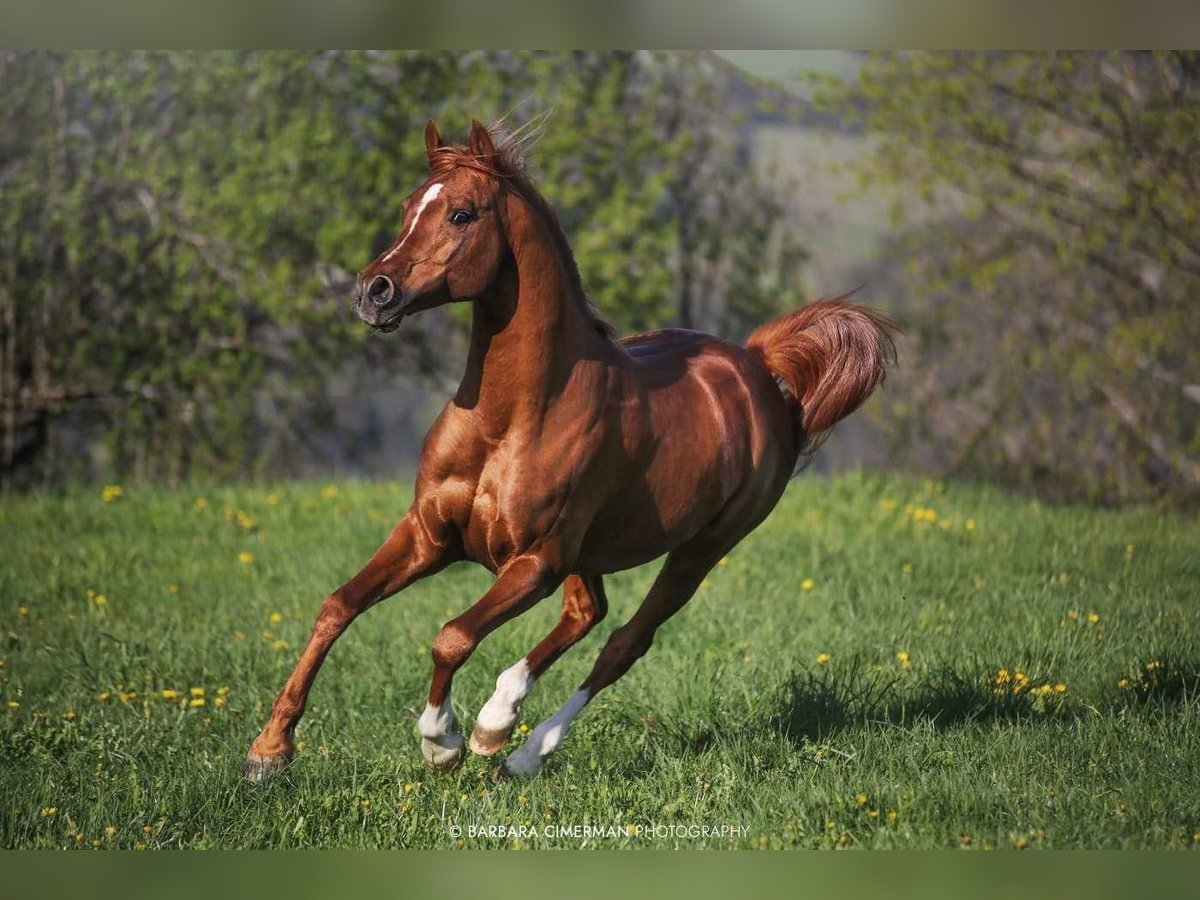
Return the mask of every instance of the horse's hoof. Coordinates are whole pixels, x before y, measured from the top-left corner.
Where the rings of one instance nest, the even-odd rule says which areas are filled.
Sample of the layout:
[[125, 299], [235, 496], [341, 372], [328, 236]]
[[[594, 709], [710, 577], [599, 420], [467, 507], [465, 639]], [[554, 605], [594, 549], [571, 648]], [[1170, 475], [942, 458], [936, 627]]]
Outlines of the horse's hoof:
[[464, 742], [460, 733], [449, 733], [439, 738], [436, 742], [427, 738], [422, 738], [422, 753], [428, 767], [441, 774], [448, 774], [458, 769], [461, 765], [465, 756]]
[[287, 755], [264, 756], [251, 752], [247, 755], [243, 768], [243, 776], [246, 781], [257, 784], [265, 782], [283, 770], [290, 760]]
[[472, 732], [469, 741], [469, 747], [472, 753], [482, 756], [491, 756], [503, 748], [511, 737], [513, 729], [511, 727], [505, 730], [491, 730], [480, 727], [477, 722]]

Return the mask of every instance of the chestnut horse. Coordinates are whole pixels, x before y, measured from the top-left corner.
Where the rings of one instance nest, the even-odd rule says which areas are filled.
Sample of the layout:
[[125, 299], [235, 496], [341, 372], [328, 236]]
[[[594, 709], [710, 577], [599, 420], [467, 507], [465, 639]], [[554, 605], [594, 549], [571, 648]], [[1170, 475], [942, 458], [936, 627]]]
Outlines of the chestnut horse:
[[[509, 741], [523, 701], [539, 676], [606, 615], [603, 575], [667, 557], [647, 597], [629, 621], [612, 632], [582, 685], [505, 760], [496, 774], [534, 775], [562, 741], [571, 722], [598, 692], [618, 679], [649, 649], [656, 630], [689, 600], [709, 570], [772, 511], [805, 451], [881, 384], [895, 348], [886, 319], [838, 298], [811, 304], [758, 327], [744, 347], [692, 330], [666, 329], [617, 341], [587, 300], [569, 245], [550, 207], [524, 176], [514, 147], [473, 121], [468, 146], [447, 146], [431, 121], [424, 137], [431, 176], [406, 200], [399, 236], [357, 279], [357, 315], [379, 331], [393, 331], [410, 314], [458, 300], [474, 304], [470, 348], [462, 383], [425, 438], [412, 506], [360, 572], [323, 601], [308, 643], [248, 755], [244, 776], [257, 782], [281, 768], [293, 754], [293, 734], [319, 667], [337, 637], [368, 607], [457, 560], [473, 560], [497, 575], [494, 584], [475, 605], [443, 626], [432, 644], [433, 675], [427, 705], [418, 722], [424, 759], [436, 770], [451, 771], [463, 761], [465, 750], [492, 755]], [[556, 591], [563, 586], [562, 618], [528, 654], [502, 673], [465, 742], [451, 704], [452, 677], [489, 633]]]

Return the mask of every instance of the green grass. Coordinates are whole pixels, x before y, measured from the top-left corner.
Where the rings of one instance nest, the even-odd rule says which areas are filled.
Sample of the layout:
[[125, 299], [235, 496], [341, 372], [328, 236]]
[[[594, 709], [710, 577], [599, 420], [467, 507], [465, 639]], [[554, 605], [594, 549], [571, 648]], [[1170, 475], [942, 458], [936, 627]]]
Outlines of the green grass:
[[[563, 747], [532, 782], [491, 782], [492, 761], [472, 758], [453, 776], [435, 776], [423, 767], [414, 726], [428, 687], [430, 642], [439, 625], [479, 597], [490, 580], [481, 568], [457, 566], [376, 607], [354, 625], [330, 655], [297, 735], [302, 748], [286, 775], [262, 788], [240, 782], [240, 761], [304, 640], [321, 597], [356, 570], [406, 506], [407, 488], [389, 483], [289, 484], [272, 488], [134, 489], [107, 503], [95, 492], [4, 499], [0, 515], [0, 659], [0, 816], [0, 847], [455, 846], [450, 826], [517, 824], [577, 826], [730, 825], [747, 831], [728, 837], [464, 838], [466, 846], [555, 846], [1168, 847], [1191, 846], [1200, 827], [1200, 723], [1195, 692], [1200, 659], [1200, 526], [1149, 511], [1116, 512], [1050, 506], [986, 489], [852, 473], [834, 480], [800, 477], [771, 517], [717, 568], [692, 603], [663, 629], [649, 655], [583, 713]], [[608, 632], [636, 608], [655, 570], [649, 567], [607, 578], [611, 616], [549, 672], [527, 701], [523, 720], [531, 725], [557, 707], [585, 675]], [[467, 728], [500, 671], [528, 650], [558, 616], [556, 597], [490, 637], [458, 676], [453, 697]], [[188, 705], [192, 688], [204, 688], [204, 707]]]

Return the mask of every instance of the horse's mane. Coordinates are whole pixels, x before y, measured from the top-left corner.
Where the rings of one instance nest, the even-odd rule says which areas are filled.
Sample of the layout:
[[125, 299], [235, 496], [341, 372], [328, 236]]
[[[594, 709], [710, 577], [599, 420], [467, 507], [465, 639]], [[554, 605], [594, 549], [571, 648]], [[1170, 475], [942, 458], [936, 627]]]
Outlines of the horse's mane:
[[509, 131], [497, 122], [488, 128], [496, 151], [492, 156], [476, 156], [468, 147], [460, 145], [446, 145], [435, 150], [429, 161], [433, 176], [444, 176], [457, 167], [465, 167], [503, 181], [541, 216], [545, 222], [559, 256], [563, 261], [573, 292], [582, 303], [585, 311], [600, 334], [609, 339], [615, 339], [615, 329], [602, 315], [585, 290], [575, 257], [565, 234], [554, 210], [532, 183], [524, 169], [524, 152], [536, 141], [537, 131], [533, 127]]

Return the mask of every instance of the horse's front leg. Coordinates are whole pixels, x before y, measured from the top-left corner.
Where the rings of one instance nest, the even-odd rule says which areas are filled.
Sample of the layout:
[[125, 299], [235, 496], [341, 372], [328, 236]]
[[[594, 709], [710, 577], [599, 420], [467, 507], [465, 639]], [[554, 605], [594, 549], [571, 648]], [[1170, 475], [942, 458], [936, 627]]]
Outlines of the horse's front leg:
[[244, 775], [249, 781], [259, 782], [284, 767], [294, 753], [293, 738], [294, 730], [305, 709], [308, 695], [320, 667], [333, 643], [359, 614], [375, 603], [399, 591], [419, 578], [433, 573], [459, 557], [453, 542], [437, 543], [441, 530], [421, 523], [414, 507], [397, 525], [359, 573], [327, 597], [321, 605], [310, 637], [292, 673], [275, 701], [268, 722], [253, 742], [244, 764]]
[[453, 676], [487, 634], [512, 618], [524, 612], [555, 591], [563, 579], [560, 567], [551, 564], [542, 556], [526, 555], [513, 560], [503, 568], [491, 589], [469, 610], [444, 625], [431, 646], [434, 669], [427, 706], [418, 722], [424, 758], [431, 767], [442, 772], [454, 771], [461, 763], [464, 755], [464, 741], [452, 708], [450, 695]]

